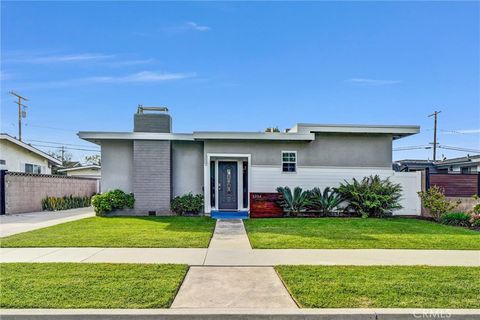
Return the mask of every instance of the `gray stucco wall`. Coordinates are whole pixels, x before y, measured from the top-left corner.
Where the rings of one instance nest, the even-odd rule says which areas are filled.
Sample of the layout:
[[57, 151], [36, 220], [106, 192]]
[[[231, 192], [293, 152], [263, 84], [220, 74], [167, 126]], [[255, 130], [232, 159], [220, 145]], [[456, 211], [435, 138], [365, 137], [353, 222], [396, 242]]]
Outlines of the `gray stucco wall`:
[[106, 141], [102, 141], [101, 149], [102, 167], [102, 176], [101, 180], [102, 192], [104, 192], [118, 188], [128, 193], [133, 192], [133, 145], [132, 141], [123, 141], [119, 140], [113, 141]]
[[392, 154], [392, 137], [388, 135], [331, 134], [322, 134], [318, 133], [315, 140], [310, 142], [254, 141], [206, 141], [204, 145], [204, 153], [232, 153], [251, 154], [252, 165], [281, 165], [281, 151], [297, 151], [299, 166], [326, 166], [349, 167], [374, 167], [391, 168]]
[[172, 169], [173, 197], [191, 192], [194, 194], [203, 193], [203, 146], [203, 142], [173, 141], [172, 144]]
[[135, 213], [141, 215], [145, 215], [152, 211], [159, 215], [170, 214], [171, 184], [171, 141], [155, 141], [135, 140], [133, 143], [133, 174], [133, 191], [135, 195]]

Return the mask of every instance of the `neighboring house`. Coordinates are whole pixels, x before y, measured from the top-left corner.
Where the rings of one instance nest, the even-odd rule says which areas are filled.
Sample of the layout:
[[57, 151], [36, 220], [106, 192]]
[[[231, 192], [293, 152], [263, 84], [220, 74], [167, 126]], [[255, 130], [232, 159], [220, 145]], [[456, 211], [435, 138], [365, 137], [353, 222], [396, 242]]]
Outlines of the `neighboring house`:
[[100, 179], [101, 177], [101, 166], [97, 165], [86, 165], [84, 166], [77, 166], [69, 168], [63, 169], [58, 170], [59, 173], [65, 173], [67, 176], [84, 177]]
[[62, 164], [62, 162], [40, 150], [9, 135], [4, 133], [0, 133], [0, 169], [16, 172], [34, 173], [41, 174], [51, 174], [51, 170], [52, 166], [57, 166]]
[[408, 159], [395, 161], [393, 165], [394, 170], [406, 172], [419, 171], [423, 171], [427, 169], [429, 173], [438, 173], [461, 174], [465, 174], [480, 173], [480, 155], [476, 155], [472, 156], [468, 155], [464, 157], [453, 158], [435, 161], [429, 160], [416, 160]]
[[353, 177], [361, 178], [374, 173], [404, 183], [403, 211], [399, 214], [420, 214], [420, 203], [416, 192], [420, 190], [420, 175], [415, 173], [397, 173], [392, 170], [392, 141], [419, 132], [419, 126], [343, 125], [297, 124], [287, 132], [211, 132], [171, 133], [172, 123], [170, 115], [165, 112], [157, 113], [144, 113], [141, 107], [134, 116], [134, 132], [79, 132], [79, 138], [101, 145], [102, 171], [102, 189], [106, 191], [116, 188], [135, 194], [135, 215], [164, 214], [170, 211], [170, 198], [190, 192], [203, 194], [205, 198], [205, 213], [215, 210], [249, 210], [249, 193], [254, 192], [274, 192], [278, 186], [299, 186], [306, 188], [333, 186]]
[[473, 155], [475, 156], [470, 156], [448, 159], [444, 160], [435, 162], [435, 165], [438, 173], [458, 173], [465, 174], [476, 173], [480, 173], [480, 155]]

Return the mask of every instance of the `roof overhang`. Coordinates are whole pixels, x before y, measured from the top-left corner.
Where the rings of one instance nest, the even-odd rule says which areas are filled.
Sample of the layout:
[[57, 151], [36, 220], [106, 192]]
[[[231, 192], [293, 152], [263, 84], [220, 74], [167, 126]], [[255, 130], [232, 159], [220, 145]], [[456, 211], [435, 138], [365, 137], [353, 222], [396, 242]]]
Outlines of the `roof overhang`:
[[346, 133], [369, 134], [391, 134], [394, 140], [415, 134], [420, 133], [420, 126], [414, 125], [363, 125], [341, 124], [320, 124], [298, 123], [289, 131], [295, 133]]
[[315, 139], [314, 133], [276, 133], [254, 132], [195, 132], [191, 134], [179, 133], [160, 133], [138, 132], [79, 132], [78, 135], [80, 138], [91, 142], [100, 145], [102, 141], [107, 140], [157, 140], [180, 141], [194, 141], [217, 140], [242, 140], [297, 141], [311, 141]]
[[97, 165], [89, 165], [85, 166], [75, 167], [63, 169], [58, 170], [58, 172], [65, 172], [78, 171], [86, 169], [101, 169], [101, 166]]
[[82, 131], [78, 133], [79, 138], [89, 141], [96, 144], [101, 145], [101, 141], [106, 140], [171, 140], [190, 141], [194, 140], [192, 134], [172, 133], [161, 133], [139, 132], [90, 132]]
[[18, 140], [14, 138], [7, 134], [1, 133], [0, 135], [0, 139], [2, 140], [6, 140], [23, 148], [44, 158], [51, 163], [57, 165], [62, 165], [62, 161], [59, 160], [40, 150], [28, 144]]
[[267, 132], [194, 132], [193, 136], [195, 140], [266, 140], [270, 141], [274, 140], [279, 141], [311, 141], [315, 139], [315, 135], [312, 133], [285, 133], [273, 132], [275, 133]]

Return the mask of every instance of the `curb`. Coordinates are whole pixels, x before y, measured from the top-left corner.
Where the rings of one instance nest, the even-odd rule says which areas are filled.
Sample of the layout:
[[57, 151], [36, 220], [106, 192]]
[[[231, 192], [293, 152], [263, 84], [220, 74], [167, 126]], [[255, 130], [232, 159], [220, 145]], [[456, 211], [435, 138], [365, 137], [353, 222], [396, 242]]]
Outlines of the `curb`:
[[369, 319], [373, 320], [390, 319], [398, 320], [409, 319], [464, 319], [471, 320], [480, 318], [480, 309], [0, 309], [0, 315], [3, 320], [11, 320], [26, 319], [30, 320], [57, 319], [87, 319], [91, 320], [106, 319], [139, 319], [143, 320], [164, 319], [172, 320], [195, 319], [205, 320], [232, 319], [238, 320], [243, 319], [275, 319], [284, 320], [291, 319], [295, 320], [299, 319], [346, 320]]

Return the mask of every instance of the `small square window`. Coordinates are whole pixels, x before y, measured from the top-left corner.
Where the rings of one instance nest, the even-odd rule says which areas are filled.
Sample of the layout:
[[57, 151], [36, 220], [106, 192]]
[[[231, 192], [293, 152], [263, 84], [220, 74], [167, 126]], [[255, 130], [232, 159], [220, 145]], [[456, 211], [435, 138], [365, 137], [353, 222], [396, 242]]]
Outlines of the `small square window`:
[[282, 152], [282, 172], [296, 172], [297, 153], [294, 151], [286, 151]]
[[0, 160], [0, 165], [6, 165], [6, 160]]

